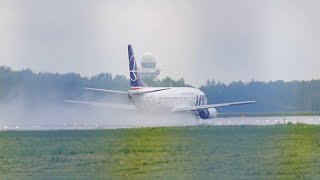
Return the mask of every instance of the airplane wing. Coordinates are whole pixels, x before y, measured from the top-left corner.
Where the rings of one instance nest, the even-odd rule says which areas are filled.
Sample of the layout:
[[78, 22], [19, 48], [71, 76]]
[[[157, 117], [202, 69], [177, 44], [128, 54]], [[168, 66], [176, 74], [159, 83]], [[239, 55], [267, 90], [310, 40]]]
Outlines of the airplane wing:
[[64, 102], [69, 103], [83, 104], [88, 105], [103, 107], [111, 108], [115, 109], [130, 110], [136, 110], [136, 109], [133, 105], [125, 104], [118, 104], [104, 103], [98, 102], [82, 101], [66, 100], [64, 100]]
[[235, 102], [229, 103], [213, 104], [197, 106], [184, 107], [178, 108], [173, 109], [173, 112], [177, 112], [190, 111], [194, 111], [206, 109], [213, 108], [217, 108], [231, 106], [241, 105], [254, 103], [257, 101], [246, 101], [242, 102]]

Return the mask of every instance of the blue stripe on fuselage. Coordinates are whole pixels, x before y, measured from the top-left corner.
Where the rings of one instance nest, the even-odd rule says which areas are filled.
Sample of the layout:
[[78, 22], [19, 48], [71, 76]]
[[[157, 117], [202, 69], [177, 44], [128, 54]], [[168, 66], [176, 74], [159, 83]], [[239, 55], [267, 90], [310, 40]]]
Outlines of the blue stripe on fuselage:
[[197, 94], [196, 97], [196, 102], [195, 106], [198, 106], [198, 102], [199, 98]]

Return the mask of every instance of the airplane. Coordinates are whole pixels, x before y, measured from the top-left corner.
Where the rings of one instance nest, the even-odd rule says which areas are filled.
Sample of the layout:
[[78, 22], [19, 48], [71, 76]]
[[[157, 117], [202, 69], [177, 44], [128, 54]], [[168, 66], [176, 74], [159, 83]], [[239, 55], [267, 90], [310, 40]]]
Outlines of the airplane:
[[130, 82], [131, 88], [127, 92], [123, 91], [110, 90], [104, 89], [90, 88], [88, 87], [84, 89], [102, 92], [116, 94], [114, 95], [126, 96], [131, 104], [111, 104], [96, 102], [77, 101], [69, 100], [65, 100], [65, 102], [74, 103], [97, 105], [102, 105], [108, 107], [119, 109], [134, 110], [141, 112], [153, 113], [157, 112], [164, 113], [166, 112], [171, 113], [190, 113], [204, 120], [211, 119], [217, 116], [217, 108], [255, 103], [257, 101], [249, 101], [237, 102], [214, 104], [207, 104], [207, 99], [205, 94], [200, 90], [196, 88], [190, 87], [149, 87], [141, 80], [132, 46], [133, 45], [128, 45], [129, 70], [130, 78]]

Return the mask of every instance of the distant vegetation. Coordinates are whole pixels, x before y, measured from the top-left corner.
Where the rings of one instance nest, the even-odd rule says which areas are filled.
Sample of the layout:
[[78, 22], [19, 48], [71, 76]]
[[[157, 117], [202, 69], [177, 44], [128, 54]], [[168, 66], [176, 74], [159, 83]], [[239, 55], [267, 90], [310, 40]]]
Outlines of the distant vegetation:
[[257, 100], [256, 104], [248, 106], [242, 106], [227, 108], [223, 109], [226, 111], [239, 112], [320, 112], [320, 80], [302, 81], [294, 81], [286, 82], [282, 81], [266, 82], [253, 81], [246, 83], [240, 81], [238, 82], [233, 82], [228, 85], [220, 82], [209, 81], [199, 89], [204, 91], [208, 97], [209, 103], [218, 102], [240, 101], [247, 100]]
[[13, 132], [0, 132], [0, 179], [129, 179], [320, 179], [320, 126], [296, 125], [291, 125], [259, 126], [247, 126], [243, 128], [236, 126], [214, 126], [157, 128], [124, 129], [112, 130], [78, 131]]
[[[256, 100], [257, 104], [244, 106], [225, 108], [219, 111], [230, 112], [320, 112], [320, 80], [302, 81], [294, 81], [286, 82], [282, 81], [268, 82], [253, 81], [244, 83], [240, 81], [227, 84], [211, 80], [199, 88], [207, 94], [209, 103], [217, 103], [248, 100]], [[6, 67], [0, 67], [0, 102], [21, 99], [25, 100], [25, 102], [34, 104], [46, 102], [61, 103], [63, 99], [76, 99], [93, 97], [106, 95], [104, 94], [94, 93], [83, 90], [83, 87], [90, 87], [120, 90], [129, 90], [129, 84], [128, 79], [122, 75], [118, 75], [114, 76], [109, 73], [104, 73], [88, 78], [75, 73], [62, 74], [44, 73], [33, 73], [30, 69], [19, 71], [14, 71]], [[186, 84], [184, 79], [174, 80], [169, 77], [156, 81], [147, 80], [147, 84], [151, 86], [191, 86]]]

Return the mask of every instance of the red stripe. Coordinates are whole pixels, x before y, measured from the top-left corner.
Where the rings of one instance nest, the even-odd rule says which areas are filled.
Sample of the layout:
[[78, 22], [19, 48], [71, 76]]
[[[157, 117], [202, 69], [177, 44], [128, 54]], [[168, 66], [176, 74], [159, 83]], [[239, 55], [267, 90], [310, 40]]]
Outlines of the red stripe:
[[131, 87], [131, 90], [135, 90], [142, 89], [141, 87]]

